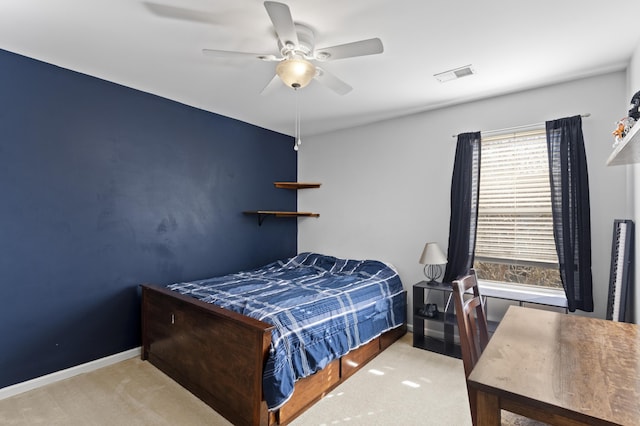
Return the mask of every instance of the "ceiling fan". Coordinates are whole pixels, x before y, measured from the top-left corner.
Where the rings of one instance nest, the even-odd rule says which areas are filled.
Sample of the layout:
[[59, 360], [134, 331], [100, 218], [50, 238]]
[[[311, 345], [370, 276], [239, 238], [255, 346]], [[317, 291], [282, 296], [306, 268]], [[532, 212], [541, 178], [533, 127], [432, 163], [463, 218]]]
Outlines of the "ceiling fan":
[[306, 25], [294, 22], [288, 6], [283, 3], [272, 1], [265, 1], [264, 5], [271, 20], [277, 36], [279, 55], [208, 49], [203, 49], [203, 54], [214, 57], [225, 58], [251, 57], [264, 61], [278, 62], [276, 69], [276, 74], [271, 81], [263, 90], [263, 95], [280, 80], [286, 85], [294, 89], [299, 89], [305, 87], [314, 79], [342, 96], [352, 90], [351, 86], [313, 62], [325, 62], [341, 59], [383, 53], [383, 46], [380, 38], [374, 38], [323, 48], [315, 48], [315, 32]]

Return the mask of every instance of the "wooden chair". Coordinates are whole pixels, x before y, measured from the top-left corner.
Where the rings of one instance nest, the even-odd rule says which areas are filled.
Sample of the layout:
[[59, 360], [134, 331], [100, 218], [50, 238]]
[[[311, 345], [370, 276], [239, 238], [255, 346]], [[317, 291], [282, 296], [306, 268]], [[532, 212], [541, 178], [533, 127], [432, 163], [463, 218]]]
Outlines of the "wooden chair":
[[[460, 338], [460, 343], [466, 379], [470, 374], [488, 343], [489, 337], [488, 328], [483, 299], [479, 291], [475, 269], [470, 269], [468, 274], [452, 282], [454, 303]], [[502, 425], [521, 425], [525, 426], [546, 425], [544, 423], [529, 419], [510, 412], [502, 411]], [[470, 408], [473, 425], [477, 426], [476, 403], [476, 395], [475, 390], [467, 385]]]
[[[465, 378], [468, 378], [489, 340], [488, 329], [483, 300], [479, 292], [475, 270], [471, 269], [468, 274], [452, 282], [455, 313], [457, 318], [461, 349], [465, 374]], [[473, 425], [477, 425], [476, 418], [476, 395], [474, 390], [467, 386], [470, 407]], [[468, 298], [464, 296], [470, 289], [473, 291]]]

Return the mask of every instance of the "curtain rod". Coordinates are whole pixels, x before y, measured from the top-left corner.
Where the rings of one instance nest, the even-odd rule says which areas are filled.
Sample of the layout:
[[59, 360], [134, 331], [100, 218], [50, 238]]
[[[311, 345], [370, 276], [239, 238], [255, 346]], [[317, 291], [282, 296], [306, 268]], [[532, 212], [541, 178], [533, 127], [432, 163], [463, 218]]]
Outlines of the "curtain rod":
[[[536, 127], [540, 127], [545, 125], [545, 121], [540, 123], [537, 123], [526, 125], [517, 126], [500, 129], [491, 130], [487, 131], [481, 131], [481, 134], [484, 135], [496, 133], [503, 133], [515, 130], [519, 130]], [[591, 113], [585, 113], [580, 116], [584, 118], [590, 117]], [[457, 139], [458, 134], [453, 134], [452, 137]]]

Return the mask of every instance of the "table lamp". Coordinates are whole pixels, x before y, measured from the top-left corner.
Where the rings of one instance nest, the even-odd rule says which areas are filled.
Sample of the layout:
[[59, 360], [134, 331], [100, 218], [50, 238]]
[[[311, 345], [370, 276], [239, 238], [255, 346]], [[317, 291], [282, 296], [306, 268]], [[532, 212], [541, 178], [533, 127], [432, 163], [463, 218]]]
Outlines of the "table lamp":
[[443, 265], [447, 263], [447, 259], [446, 257], [436, 242], [427, 242], [425, 245], [419, 261], [420, 264], [424, 264], [424, 274], [428, 282], [433, 282], [439, 278], [443, 271]]

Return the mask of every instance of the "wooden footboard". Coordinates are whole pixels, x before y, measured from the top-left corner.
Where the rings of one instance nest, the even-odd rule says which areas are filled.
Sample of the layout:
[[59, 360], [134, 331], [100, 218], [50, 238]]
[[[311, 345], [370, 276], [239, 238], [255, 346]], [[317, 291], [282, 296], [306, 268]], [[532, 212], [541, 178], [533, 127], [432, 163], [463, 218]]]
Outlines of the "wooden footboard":
[[294, 395], [283, 407], [274, 412], [269, 412], [262, 396], [262, 374], [271, 341], [271, 325], [160, 287], [142, 284], [142, 358], [150, 362], [194, 394], [235, 425], [271, 425], [288, 423], [389, 345], [406, 333], [406, 324], [393, 330], [337, 360], [321, 371], [296, 383]]
[[144, 285], [142, 293], [142, 356], [194, 394], [234, 424], [268, 425], [267, 404], [262, 401], [262, 368], [270, 345], [272, 326], [265, 323], [165, 289]]

